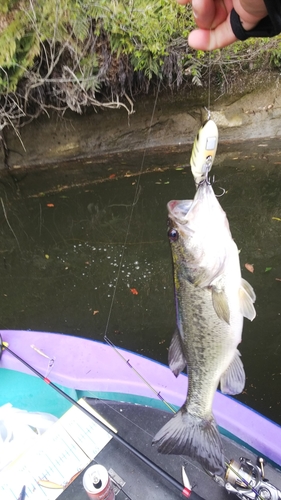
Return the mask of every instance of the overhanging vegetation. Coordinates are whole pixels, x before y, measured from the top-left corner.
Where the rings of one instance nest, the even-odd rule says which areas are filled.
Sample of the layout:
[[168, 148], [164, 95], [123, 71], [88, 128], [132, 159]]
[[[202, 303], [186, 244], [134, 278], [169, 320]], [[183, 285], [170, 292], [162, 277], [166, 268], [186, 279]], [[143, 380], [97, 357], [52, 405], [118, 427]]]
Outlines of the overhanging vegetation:
[[209, 64], [213, 67], [212, 75], [220, 86], [230, 71], [256, 68], [266, 64], [280, 65], [280, 38], [236, 44], [227, 49], [212, 52], [211, 57], [206, 53], [191, 50], [186, 43], [187, 34], [194, 26], [191, 10], [170, 0], [2, 0], [0, 7], [0, 132], [7, 124], [17, 128], [33, 119], [43, 112], [48, 113], [51, 108], [63, 112], [70, 109], [81, 114], [88, 106], [109, 108], [124, 107], [128, 113], [133, 113], [133, 101], [136, 95], [148, 91], [151, 85], [157, 83], [177, 89], [184, 84], [201, 85], [205, 83]]

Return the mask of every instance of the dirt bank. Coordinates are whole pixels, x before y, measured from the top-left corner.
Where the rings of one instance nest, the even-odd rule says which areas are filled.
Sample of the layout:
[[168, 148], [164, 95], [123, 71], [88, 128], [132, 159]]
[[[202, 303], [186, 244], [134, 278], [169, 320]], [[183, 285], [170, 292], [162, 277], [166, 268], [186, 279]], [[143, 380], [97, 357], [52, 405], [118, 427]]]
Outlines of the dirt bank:
[[[49, 117], [43, 116], [20, 130], [21, 141], [13, 131], [5, 131], [5, 139], [9, 154], [5, 156], [2, 148], [0, 160], [0, 168], [5, 168], [5, 162], [12, 169], [35, 167], [45, 167], [62, 164], [66, 162], [84, 162], [90, 159], [92, 163], [102, 164], [106, 156], [124, 155], [127, 151], [139, 154], [146, 149], [148, 156], [173, 152], [178, 158], [179, 163], [187, 159], [196, 133], [205, 114], [204, 107], [207, 102], [207, 92], [199, 88], [173, 95], [168, 91], [160, 93], [156, 101], [155, 95], [140, 96], [135, 103], [135, 113], [129, 117], [124, 110], [89, 111], [82, 115], [68, 113], [63, 118], [53, 114]], [[260, 75], [245, 75], [238, 80], [230, 93], [221, 95], [217, 94], [211, 97], [211, 105], [212, 117], [218, 125], [220, 135], [217, 161], [223, 160], [230, 150], [230, 145], [239, 143], [251, 145], [257, 138], [261, 141], [281, 137], [281, 94], [279, 73]]]

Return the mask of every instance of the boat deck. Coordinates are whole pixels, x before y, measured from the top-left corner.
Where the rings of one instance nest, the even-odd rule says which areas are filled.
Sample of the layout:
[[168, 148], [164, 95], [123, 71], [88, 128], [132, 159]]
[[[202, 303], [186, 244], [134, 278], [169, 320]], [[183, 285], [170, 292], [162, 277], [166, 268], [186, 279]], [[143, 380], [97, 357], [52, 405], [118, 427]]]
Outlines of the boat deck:
[[[183, 464], [194, 491], [204, 499], [213, 500], [229, 500], [229, 493], [212, 479], [197, 463], [193, 462], [187, 457], [171, 455], [161, 455], [151, 444], [152, 438], [164, 423], [171, 418], [171, 413], [164, 412], [157, 409], [125, 403], [87, 399], [88, 403], [94, 408], [118, 430], [118, 434], [167, 473], [181, 483], [181, 469]], [[126, 483], [116, 496], [120, 500], [136, 500], [140, 499], [159, 500], [172, 500], [182, 497], [180, 491], [139, 459], [129, 450], [113, 438], [97, 456], [94, 462], [90, 464], [99, 463], [112, 470]], [[241, 456], [249, 458], [255, 465], [257, 459], [256, 455], [240, 445], [223, 436], [223, 440], [226, 458], [238, 461]], [[88, 496], [82, 485], [83, 473], [81, 473], [65, 490], [59, 497], [59, 500], [88, 500]], [[281, 472], [270, 465], [266, 465], [265, 472], [266, 477], [273, 485], [281, 490]]]

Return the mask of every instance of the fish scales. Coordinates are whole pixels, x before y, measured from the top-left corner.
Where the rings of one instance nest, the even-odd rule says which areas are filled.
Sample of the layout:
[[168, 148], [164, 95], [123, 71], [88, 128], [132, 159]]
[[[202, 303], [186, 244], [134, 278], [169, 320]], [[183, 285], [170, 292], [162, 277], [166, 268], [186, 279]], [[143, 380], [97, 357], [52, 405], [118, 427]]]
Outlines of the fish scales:
[[[189, 377], [189, 408], [192, 408], [203, 416], [212, 411], [212, 401], [214, 393], [217, 388], [222, 371], [225, 371], [233, 358], [233, 353], [229, 347], [231, 339], [227, 333], [230, 327], [219, 319], [213, 308], [211, 293], [210, 289], [202, 289], [191, 285], [182, 279], [182, 287], [186, 293], [182, 292], [189, 302], [189, 307], [185, 309], [184, 306], [179, 308], [184, 331], [188, 328], [188, 335], [186, 341], [182, 348], [187, 362]], [[195, 395], [200, 393], [200, 397], [194, 400], [192, 396], [196, 387]], [[216, 338], [215, 343], [211, 332], [215, 332]], [[232, 348], [236, 348], [236, 343], [234, 339]], [[210, 377], [211, 372], [214, 376]]]
[[241, 276], [238, 249], [231, 235], [227, 218], [214, 194], [212, 187], [206, 180], [199, 184], [194, 200], [172, 201], [168, 203], [168, 233], [171, 245], [174, 273], [175, 294], [177, 327], [169, 349], [169, 364], [176, 377], [187, 365], [188, 377], [188, 392], [186, 401], [177, 413], [156, 435], [153, 441], [161, 453], [186, 454], [196, 459], [207, 469], [218, 474], [223, 473], [224, 459], [222, 444], [212, 412], [212, 405], [215, 392], [220, 381], [222, 393], [237, 394], [243, 391], [245, 380], [245, 374], [237, 347], [241, 340], [244, 316], [252, 320], [255, 316], [254, 305], [255, 295], [252, 288]]

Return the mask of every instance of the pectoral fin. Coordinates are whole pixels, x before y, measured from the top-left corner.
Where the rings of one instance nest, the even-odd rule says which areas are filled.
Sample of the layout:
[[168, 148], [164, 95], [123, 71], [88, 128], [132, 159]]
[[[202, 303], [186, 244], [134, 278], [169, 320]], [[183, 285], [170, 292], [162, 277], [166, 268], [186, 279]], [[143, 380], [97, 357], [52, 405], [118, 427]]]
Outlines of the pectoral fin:
[[255, 302], [256, 296], [252, 287], [246, 280], [242, 279], [241, 280], [241, 286], [239, 290], [240, 306], [241, 312], [243, 316], [252, 321], [255, 318], [256, 314], [255, 307], [254, 309], [253, 303]]
[[222, 320], [229, 324], [230, 320], [230, 312], [227, 298], [225, 292], [221, 290], [219, 290], [214, 287], [212, 287], [212, 298], [213, 306], [218, 317]]
[[179, 332], [177, 327], [172, 338], [168, 353], [168, 360], [169, 366], [172, 371], [176, 377], [183, 371], [187, 364], [185, 357], [182, 350], [181, 338]]
[[222, 393], [232, 395], [239, 394], [243, 391], [245, 384], [245, 374], [243, 364], [240, 358], [240, 353], [237, 349], [233, 360], [227, 369], [223, 374], [220, 381], [220, 388]]

